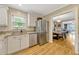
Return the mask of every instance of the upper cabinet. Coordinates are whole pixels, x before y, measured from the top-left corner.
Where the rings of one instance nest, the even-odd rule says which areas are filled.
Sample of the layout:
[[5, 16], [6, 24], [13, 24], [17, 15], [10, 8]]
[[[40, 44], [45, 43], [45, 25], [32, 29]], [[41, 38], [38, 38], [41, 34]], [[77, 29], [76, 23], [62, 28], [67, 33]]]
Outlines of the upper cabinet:
[[35, 27], [36, 26], [36, 22], [37, 18], [36, 16], [29, 13], [28, 16], [28, 26], [31, 27]]
[[7, 20], [8, 22], [8, 14], [7, 16], [8, 12], [7, 14], [8, 10], [8, 8], [6, 7], [1, 7], [0, 10], [0, 26], [7, 26], [8, 25]]
[[31, 16], [31, 20], [30, 25], [32, 26], [36, 26], [36, 22], [37, 18], [33, 16]]

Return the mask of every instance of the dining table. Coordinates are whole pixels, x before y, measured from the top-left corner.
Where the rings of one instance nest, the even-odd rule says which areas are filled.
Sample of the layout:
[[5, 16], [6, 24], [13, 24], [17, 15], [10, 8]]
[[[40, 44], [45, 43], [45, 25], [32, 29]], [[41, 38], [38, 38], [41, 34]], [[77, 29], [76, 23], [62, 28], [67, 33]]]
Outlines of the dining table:
[[61, 35], [64, 40], [66, 37], [66, 31], [53, 31], [53, 35], [56, 35], [57, 37], [57, 41]]

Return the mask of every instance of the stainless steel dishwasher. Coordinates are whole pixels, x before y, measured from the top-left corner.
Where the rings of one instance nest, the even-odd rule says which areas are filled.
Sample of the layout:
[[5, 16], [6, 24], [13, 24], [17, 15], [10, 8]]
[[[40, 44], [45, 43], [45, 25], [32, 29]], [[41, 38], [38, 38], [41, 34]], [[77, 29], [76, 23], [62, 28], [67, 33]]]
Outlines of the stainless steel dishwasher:
[[37, 44], [37, 34], [35, 33], [29, 33], [29, 46], [31, 47]]

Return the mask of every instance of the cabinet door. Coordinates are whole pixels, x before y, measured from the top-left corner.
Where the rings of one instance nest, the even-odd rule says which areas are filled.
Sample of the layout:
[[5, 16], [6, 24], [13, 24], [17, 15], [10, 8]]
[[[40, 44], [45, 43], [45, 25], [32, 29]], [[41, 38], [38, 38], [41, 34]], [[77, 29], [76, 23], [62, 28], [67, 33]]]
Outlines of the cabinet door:
[[21, 36], [21, 49], [24, 49], [29, 47], [29, 35], [28, 34], [26, 35]]
[[7, 53], [7, 42], [5, 38], [4, 40], [0, 40], [0, 55], [8, 54]]
[[36, 26], [36, 22], [37, 18], [35, 16], [31, 16], [30, 21], [30, 26]]
[[28, 26], [36, 26], [37, 15], [36, 17], [36, 15], [32, 15], [30, 12], [28, 15]]
[[6, 26], [7, 24], [7, 16], [8, 18], [7, 12], [8, 8], [4, 7], [2, 8], [0, 8], [0, 23], [1, 21], [0, 26]]
[[9, 37], [8, 40], [8, 53], [13, 53], [19, 50], [20, 50], [20, 39], [17, 37]]

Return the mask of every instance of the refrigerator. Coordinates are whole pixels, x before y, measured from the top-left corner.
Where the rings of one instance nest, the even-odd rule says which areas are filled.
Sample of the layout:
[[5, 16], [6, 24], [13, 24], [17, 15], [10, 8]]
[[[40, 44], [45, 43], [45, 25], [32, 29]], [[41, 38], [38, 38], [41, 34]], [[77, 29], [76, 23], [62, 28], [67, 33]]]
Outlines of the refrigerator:
[[37, 37], [37, 43], [40, 45], [46, 44], [48, 41], [47, 37], [48, 35], [48, 22], [45, 20], [38, 20], [36, 21], [36, 25]]

